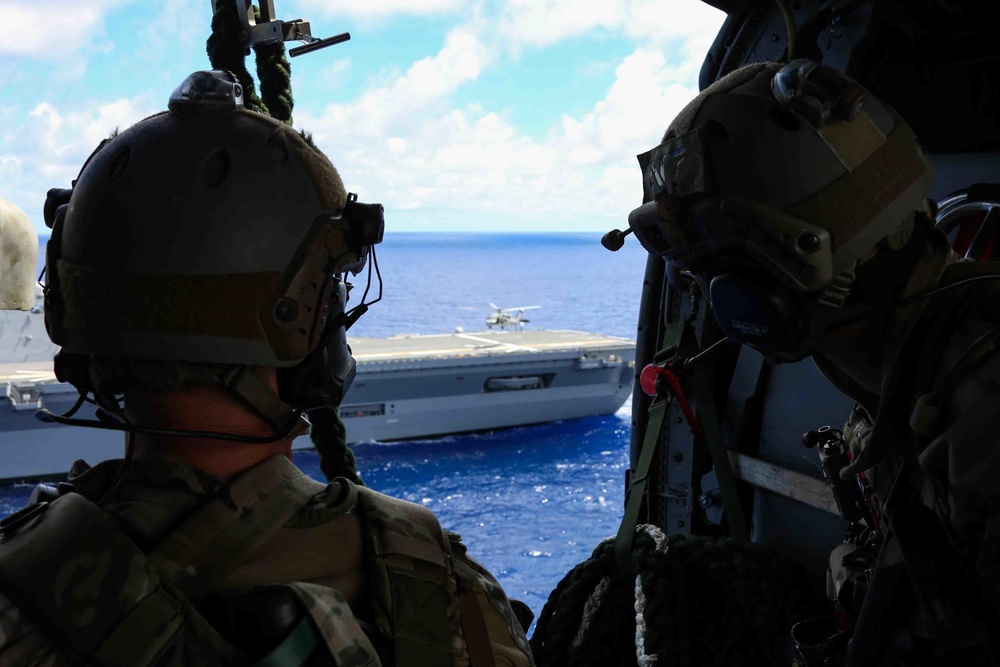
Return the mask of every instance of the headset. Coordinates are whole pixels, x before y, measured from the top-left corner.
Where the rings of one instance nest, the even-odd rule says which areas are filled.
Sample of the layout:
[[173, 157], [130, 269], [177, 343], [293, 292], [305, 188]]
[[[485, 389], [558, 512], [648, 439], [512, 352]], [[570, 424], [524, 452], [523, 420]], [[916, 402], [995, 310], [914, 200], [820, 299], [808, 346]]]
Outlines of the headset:
[[[961, 279], [947, 285], [929, 288], [904, 298], [865, 308], [846, 315], [840, 309], [849, 291], [861, 287], [845, 280], [835, 282], [816, 292], [804, 293], [793, 290], [748, 258], [726, 258], [722, 255], [715, 264], [716, 270], [696, 273], [682, 269], [668, 260], [665, 274], [669, 283], [678, 289], [684, 279], [695, 281], [710, 300], [715, 317], [724, 336], [731, 341], [790, 356], [806, 356], [811, 343], [823, 337], [866, 320], [935, 296], [943, 292], [975, 282], [1000, 279], [1000, 275], [981, 275]], [[887, 253], [880, 259], [880, 269], [897, 277], [895, 282], [889, 280], [879, 300], [886, 300], [907, 275], [901, 268], [911, 266], [923, 250], [927, 238], [931, 232], [930, 224], [914, 224], [914, 233], [903, 248]], [[616, 232], [620, 239], [631, 232], [650, 243], [655, 239], [663, 239], [656, 202], [650, 202], [632, 211], [629, 217], [630, 232]], [[698, 249], [703, 251], [714, 249], [719, 240], [714, 240]], [[665, 247], [658, 255], [670, 255]], [[863, 266], [855, 270], [859, 273], [867, 269]]]
[[[241, 383], [238, 394], [246, 398], [248, 391], [256, 400], [250, 403], [273, 426], [274, 434], [261, 438], [213, 432], [180, 431], [145, 427], [128, 423], [121, 416], [119, 397], [103, 394], [93, 385], [91, 355], [60, 351], [53, 362], [58, 380], [72, 383], [81, 393], [81, 399], [71, 411], [61, 416], [42, 409], [35, 414], [39, 420], [157, 435], [207, 437], [244, 442], [268, 442], [288, 437], [299, 424], [302, 413], [312, 409], [339, 404], [353, 380], [356, 366], [346, 339], [346, 332], [382, 295], [382, 281], [374, 247], [384, 239], [384, 210], [381, 204], [358, 203], [357, 195], [350, 193], [342, 211], [337, 215], [327, 217], [341, 220], [332, 233], [343, 236], [337, 245], [348, 253], [321, 265], [324, 284], [317, 286], [323, 305], [315, 317], [325, 319], [316, 344], [295, 366], [277, 367], [278, 397], [248, 372], [240, 373], [238, 366], [220, 367], [197, 377], [210, 380], [226, 380], [212, 384]], [[46, 267], [55, 267], [60, 258], [65, 219], [79, 174], [70, 188], [55, 188], [48, 191], [44, 208], [45, 223], [53, 231], [46, 251]], [[49, 269], [42, 272], [38, 280], [46, 279], [44, 286], [46, 327], [50, 336], [64, 329], [64, 301], [57, 271]], [[351, 286], [348, 274], [358, 275], [367, 266], [368, 271], [366, 288], [360, 304], [348, 310], [346, 305]], [[97, 422], [72, 418], [90, 391], [99, 407]], [[81, 166], [80, 175], [109, 141], [105, 139]], [[378, 281], [378, 295], [373, 301], [367, 301], [374, 271]], [[215, 77], [215, 85], [236, 85], [222, 77]], [[283, 321], [279, 302], [275, 314], [277, 321]], [[343, 257], [356, 259], [344, 264]]]
[[[728, 92], [709, 89], [672, 125], [661, 145], [637, 157], [643, 174], [644, 203], [629, 214], [627, 232], [612, 230], [601, 241], [610, 251], [620, 248], [627, 234], [634, 234], [647, 251], [666, 260], [666, 279], [677, 288], [684, 277], [695, 281], [709, 299], [721, 330], [728, 339], [775, 353], [788, 360], [805, 358], [824, 336], [862, 320], [933, 295], [964, 282], [924, 291], [903, 301], [889, 303], [905, 280], [910, 266], [920, 257], [933, 224], [930, 214], [917, 210], [920, 193], [930, 182], [930, 168], [905, 123], [890, 108], [874, 100], [858, 84], [840, 72], [803, 58], [768, 71], [766, 77], [736, 84], [746, 88], [723, 102], [713, 96]], [[844, 196], [844, 189], [866, 183], [860, 167], [870, 158], [875, 164], [900, 159], [907, 179], [887, 185], [883, 200], [874, 197], [850, 216], [873, 216], [849, 220], [839, 246], [833, 243], [834, 203]], [[769, 181], [732, 166], [748, 148], [764, 151], [783, 150], [823, 150], [814, 172], [788, 171], [783, 160], [747, 161], [744, 167], [773, 171], [783, 189], [767, 189]], [[893, 249], [859, 265], [858, 260], [868, 248]], [[687, 130], [704, 108], [709, 118]], [[888, 276], [886, 280], [870, 280], [872, 270]], [[742, 127], [741, 134], [730, 136], [727, 125]], [[902, 223], [910, 236], [892, 231]]]

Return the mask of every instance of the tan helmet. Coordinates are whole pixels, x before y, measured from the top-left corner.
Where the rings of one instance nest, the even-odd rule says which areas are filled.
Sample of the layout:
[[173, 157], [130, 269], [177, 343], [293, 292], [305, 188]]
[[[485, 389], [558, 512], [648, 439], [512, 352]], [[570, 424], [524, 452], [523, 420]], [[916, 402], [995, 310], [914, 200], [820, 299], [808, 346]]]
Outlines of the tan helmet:
[[[674, 271], [685, 270], [706, 280], [719, 323], [731, 338], [770, 349], [797, 348], [808, 333], [800, 321], [802, 305], [796, 294], [836, 307], [843, 290], [838, 280], [849, 274], [859, 259], [907, 219], [928, 195], [932, 180], [931, 165], [909, 127], [890, 106], [881, 103], [846, 75], [807, 59], [786, 63], [757, 63], [740, 69], [715, 82], [687, 105], [670, 125], [660, 146], [640, 156], [647, 204], [630, 214], [629, 225], [649, 252], [663, 256]], [[746, 272], [760, 272], [747, 282]]]
[[0, 310], [31, 310], [35, 305], [36, 274], [38, 257], [38, 236], [30, 220], [22, 210], [6, 199], [0, 198]]
[[[280, 122], [242, 107], [240, 86], [229, 72], [214, 71], [192, 74], [171, 96], [169, 110], [146, 119], [107, 140], [88, 160], [75, 183], [66, 208], [56, 215], [47, 257], [46, 323], [50, 336], [68, 354], [82, 357], [193, 364], [257, 365], [306, 370], [311, 375], [324, 370], [354, 376], [345, 334], [343, 273], [360, 270], [369, 247], [382, 239], [381, 206], [375, 214], [347, 194], [336, 168], [306, 137]], [[285, 400], [304, 409], [339, 400], [335, 386], [332, 396], [303, 398], [294, 370], [279, 374], [279, 384], [299, 386], [282, 392]]]

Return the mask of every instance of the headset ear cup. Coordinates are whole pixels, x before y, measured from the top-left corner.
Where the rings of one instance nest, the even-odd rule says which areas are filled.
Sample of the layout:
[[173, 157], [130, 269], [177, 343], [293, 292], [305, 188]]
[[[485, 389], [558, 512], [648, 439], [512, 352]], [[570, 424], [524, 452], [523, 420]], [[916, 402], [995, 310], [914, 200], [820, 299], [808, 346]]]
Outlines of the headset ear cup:
[[91, 390], [90, 356], [60, 351], [55, 356], [53, 362], [54, 373], [59, 381], [69, 383], [83, 394]]
[[344, 283], [337, 278], [331, 295], [325, 328], [319, 346], [294, 367], [277, 369], [279, 394], [284, 401], [295, 408], [304, 410], [339, 405], [354, 379], [356, 365], [347, 342], [345, 326], [346, 321], [345, 312], [347, 291]]
[[765, 284], [732, 274], [723, 274], [712, 279], [710, 286], [710, 298], [717, 321], [726, 338], [774, 352], [790, 352], [798, 350], [802, 346], [804, 326], [793, 293], [782, 285], [769, 281]]

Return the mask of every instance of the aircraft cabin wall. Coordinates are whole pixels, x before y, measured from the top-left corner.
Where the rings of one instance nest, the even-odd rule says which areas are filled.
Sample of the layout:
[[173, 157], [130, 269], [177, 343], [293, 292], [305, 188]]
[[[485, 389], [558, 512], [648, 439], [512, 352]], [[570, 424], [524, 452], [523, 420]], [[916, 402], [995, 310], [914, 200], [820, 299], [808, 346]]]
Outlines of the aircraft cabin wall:
[[[934, 198], [938, 200], [976, 183], [1000, 183], [1000, 29], [984, 11], [991, 3], [938, 0], [917, 2], [856, 0], [852, 1], [786, 0], [796, 27], [794, 57], [810, 57], [850, 74], [881, 99], [893, 105], [909, 123], [929, 153], [935, 170]], [[730, 388], [715, 387], [726, 394], [723, 425], [730, 448], [739, 429], [744, 405], [761, 381], [763, 401], [756, 456], [783, 468], [823, 478], [817, 453], [802, 446], [801, 434], [824, 425], [842, 428], [854, 403], [834, 388], [810, 361], [777, 365], [761, 379], [761, 356], [746, 347], [739, 352]], [[767, 0], [704, 0], [729, 14], [704, 62], [700, 78], [701, 89], [727, 73], [751, 62], [786, 59], [789, 39], [780, 3]], [[826, 571], [830, 550], [843, 540], [845, 523], [839, 516], [757, 488], [753, 495], [752, 540], [777, 547], [816, 572]], [[660, 484], [650, 508], [651, 519], [671, 533], [689, 533], [692, 521], [684, 519], [674, 485], [687, 463], [678, 463], [671, 453], [683, 439], [690, 447], [690, 435], [680, 426], [668, 429], [656, 474]], [[649, 285], [663, 276], [652, 259], [644, 290], [644, 311], [659, 300], [659, 326], [677, 316]], [[655, 319], [645, 312], [640, 321], [637, 370], [650, 361], [654, 345], [649, 330]], [[634, 398], [633, 469], [644, 432], [645, 397]], [[688, 497], [687, 519], [699, 512], [698, 497], [715, 485], [714, 474], [695, 481]], [[718, 523], [719, 509], [703, 509], [703, 517]]]

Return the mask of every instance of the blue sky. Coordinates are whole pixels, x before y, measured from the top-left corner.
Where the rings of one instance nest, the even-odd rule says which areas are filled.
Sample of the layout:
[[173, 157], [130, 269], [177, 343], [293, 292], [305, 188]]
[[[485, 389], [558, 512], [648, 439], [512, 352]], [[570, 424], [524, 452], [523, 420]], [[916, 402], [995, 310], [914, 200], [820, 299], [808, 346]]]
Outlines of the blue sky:
[[[317, 37], [350, 31], [352, 41], [291, 60], [295, 127], [309, 130], [362, 201], [380, 201], [386, 206], [387, 228], [400, 231], [603, 231], [624, 225], [629, 211], [641, 201], [641, 183], [634, 156], [654, 146], [674, 115], [697, 91], [697, 76], [704, 55], [725, 15], [697, 0], [512, 0], [508, 2], [464, 2], [457, 0], [274, 0], [279, 18], [309, 20]], [[22, 26], [0, 42], [0, 194], [22, 208], [41, 232], [44, 195], [50, 187], [67, 187], [85, 158], [103, 137], [165, 107], [170, 92], [191, 71], [210, 68], [203, 47], [210, 30], [211, 0], [156, 2], [132, 0], [2, 0], [7, 25]]]

